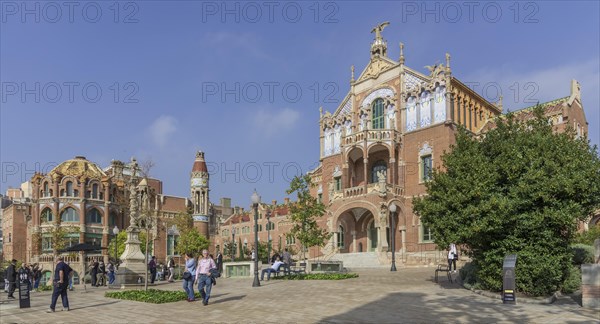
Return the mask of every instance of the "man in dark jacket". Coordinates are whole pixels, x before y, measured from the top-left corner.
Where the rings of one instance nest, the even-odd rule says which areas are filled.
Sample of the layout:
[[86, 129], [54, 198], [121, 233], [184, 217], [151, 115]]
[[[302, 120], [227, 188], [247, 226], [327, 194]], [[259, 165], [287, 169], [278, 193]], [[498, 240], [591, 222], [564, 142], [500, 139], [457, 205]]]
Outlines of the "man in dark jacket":
[[154, 257], [153, 255], [148, 265], [149, 271], [150, 269], [150, 273], [151, 279], [150, 277], [151, 283], [152, 284], [154, 284], [155, 278], [156, 278], [157, 266], [155, 259], [155, 255]]
[[6, 272], [8, 281], [9, 281], [9, 285], [8, 298], [14, 299], [15, 298], [13, 295], [16, 288], [17, 274], [16, 266], [17, 260], [13, 259], [8, 267]]

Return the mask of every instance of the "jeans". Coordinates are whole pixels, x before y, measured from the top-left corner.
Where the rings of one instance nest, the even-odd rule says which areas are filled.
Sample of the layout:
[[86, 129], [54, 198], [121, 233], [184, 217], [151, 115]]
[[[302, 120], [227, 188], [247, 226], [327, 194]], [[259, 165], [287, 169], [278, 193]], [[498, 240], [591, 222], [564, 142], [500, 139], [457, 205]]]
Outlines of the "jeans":
[[207, 303], [210, 297], [210, 295], [212, 287], [212, 280], [211, 276], [210, 276], [202, 274], [199, 276], [198, 289], [200, 293], [204, 302]]
[[266, 271], [267, 274], [267, 280], [270, 280], [270, 277], [271, 273], [276, 273], [277, 271], [271, 268], [266, 268], [268, 269], [263, 269], [261, 272], [261, 280], [264, 280], [264, 275]]
[[168, 280], [171, 281], [173, 281], [174, 272], [174, 268], [170, 267], [172, 268], [169, 268], [169, 276]]
[[195, 299], [193, 286], [194, 280], [192, 279], [188, 280], [183, 280], [183, 287], [188, 296], [189, 301], [190, 300], [194, 300]]
[[69, 308], [68, 298], [67, 293], [67, 288], [68, 284], [66, 283], [60, 284], [57, 282], [54, 283], [54, 288], [51, 301], [50, 309], [54, 310], [58, 299], [59, 294], [60, 295], [62, 300], [63, 308]]
[[150, 270], [151, 284], [153, 284], [156, 278], [156, 269], [152, 269]]
[[33, 289], [37, 289], [36, 290], [39, 288], [40, 280], [41, 282], [41, 277], [40, 277], [36, 279], [35, 278]]
[[114, 283], [115, 279], [115, 272], [113, 271], [109, 272], [108, 275], [109, 279], [108, 284], [112, 285]]
[[452, 263], [454, 266], [454, 270], [456, 270], [456, 259], [448, 259], [448, 269], [449, 271], [452, 270]]

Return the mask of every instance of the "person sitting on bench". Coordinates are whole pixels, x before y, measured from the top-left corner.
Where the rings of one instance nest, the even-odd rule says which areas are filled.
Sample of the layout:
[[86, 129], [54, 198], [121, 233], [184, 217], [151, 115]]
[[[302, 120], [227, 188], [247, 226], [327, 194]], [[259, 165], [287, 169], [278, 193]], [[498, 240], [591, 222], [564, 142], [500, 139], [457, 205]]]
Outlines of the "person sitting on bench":
[[271, 267], [264, 269], [261, 272], [261, 281], [264, 280], [264, 274], [267, 273], [267, 280], [270, 280], [270, 277], [271, 273], [275, 273], [279, 271], [280, 266], [284, 264], [283, 262], [278, 259], [280, 258], [276, 258], [276, 260]]

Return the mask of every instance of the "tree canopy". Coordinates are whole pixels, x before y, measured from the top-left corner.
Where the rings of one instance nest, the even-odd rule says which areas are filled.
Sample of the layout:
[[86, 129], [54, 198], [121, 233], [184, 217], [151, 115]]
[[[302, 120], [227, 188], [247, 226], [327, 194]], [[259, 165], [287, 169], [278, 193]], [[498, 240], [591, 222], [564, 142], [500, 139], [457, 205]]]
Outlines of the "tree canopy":
[[329, 233], [318, 225], [317, 221], [325, 212], [325, 206], [310, 194], [310, 187], [314, 186], [309, 175], [297, 176], [290, 182], [290, 187], [286, 192], [287, 194], [296, 193], [298, 200], [290, 205], [290, 211], [288, 217], [293, 225], [289, 234], [296, 238], [303, 246], [303, 252], [305, 247], [319, 246], [323, 246], [327, 240], [331, 237], [331, 233]]
[[502, 283], [501, 273], [503, 259], [506, 254], [518, 254], [516, 274], [517, 289], [526, 293], [537, 295], [552, 293], [560, 288], [569, 272], [570, 256], [568, 248], [577, 230], [577, 221], [584, 221], [600, 204], [600, 163], [596, 147], [591, 147], [586, 139], [576, 139], [573, 132], [554, 133], [540, 106], [533, 110], [536, 117], [526, 122], [517, 121], [513, 113], [497, 119], [497, 127], [489, 131], [481, 138], [476, 138], [464, 129], [459, 129], [454, 147], [442, 157], [443, 170], [435, 170], [431, 181], [426, 183], [428, 195], [415, 199], [414, 210], [421, 218], [423, 224], [431, 228], [436, 245], [445, 248], [451, 241], [465, 247], [472, 258], [479, 284], [485, 289], [500, 290]]

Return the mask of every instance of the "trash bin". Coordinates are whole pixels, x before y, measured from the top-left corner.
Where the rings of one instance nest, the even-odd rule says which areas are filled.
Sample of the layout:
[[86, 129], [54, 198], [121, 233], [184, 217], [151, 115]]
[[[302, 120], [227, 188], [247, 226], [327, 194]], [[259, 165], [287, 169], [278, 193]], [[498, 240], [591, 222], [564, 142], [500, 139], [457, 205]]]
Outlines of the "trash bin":
[[502, 298], [504, 304], [516, 304], [515, 285], [516, 277], [515, 273], [517, 257], [515, 253], [510, 255], [506, 255], [504, 259], [503, 266], [502, 275], [503, 279]]

